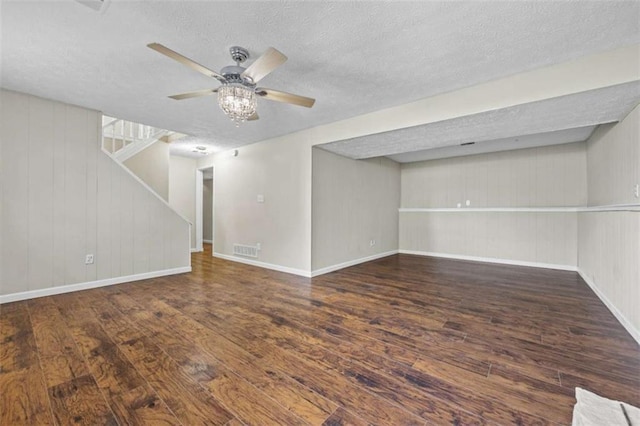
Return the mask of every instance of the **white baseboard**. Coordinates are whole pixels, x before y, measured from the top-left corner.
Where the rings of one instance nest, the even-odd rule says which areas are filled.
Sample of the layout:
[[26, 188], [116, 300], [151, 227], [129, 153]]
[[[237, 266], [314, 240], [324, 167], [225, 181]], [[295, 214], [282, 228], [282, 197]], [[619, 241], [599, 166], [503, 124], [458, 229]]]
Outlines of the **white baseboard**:
[[311, 273], [311, 277], [315, 277], [321, 275], [335, 271], [348, 267], [378, 259], [396, 254], [398, 254], [399, 250], [393, 250], [387, 252], [375, 254], [370, 256], [349, 261], [314, 270]]
[[406, 250], [401, 249], [398, 253], [445, 258], [451, 259], [475, 261], [489, 263], [493, 263], [541, 268], [577, 272], [577, 266], [567, 265], [551, 264], [536, 262], [514, 260], [497, 258], [493, 258], [472, 256], [443, 253]]
[[188, 266], [144, 273], [118, 277], [94, 281], [53, 287], [10, 294], [0, 296], [0, 304], [42, 297], [101, 287], [124, 283], [153, 278], [191, 272], [192, 268]]
[[194, 248], [190, 248], [190, 252], [192, 253], [201, 252], [205, 251], [202, 249]]
[[635, 339], [638, 344], [640, 344], [640, 330], [636, 329], [605, 295], [605, 294], [601, 292], [595, 284], [588, 275], [578, 268], [577, 272], [587, 284], [603, 303], [607, 307], [620, 323], [631, 335]]
[[213, 242], [214, 241], [210, 240], [203, 239], [203, 243], [213, 244]]
[[214, 252], [213, 257], [245, 264], [264, 268], [296, 275], [309, 278], [312, 275], [309, 271], [293, 268], [283, 266], [239, 257], [234, 256], [220, 253]]

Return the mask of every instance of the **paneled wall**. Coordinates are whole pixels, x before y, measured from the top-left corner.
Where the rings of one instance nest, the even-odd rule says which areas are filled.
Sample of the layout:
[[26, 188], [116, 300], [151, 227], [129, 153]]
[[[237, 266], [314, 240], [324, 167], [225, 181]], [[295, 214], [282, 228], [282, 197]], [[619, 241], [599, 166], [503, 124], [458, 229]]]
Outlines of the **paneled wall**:
[[[100, 113], [82, 108], [1, 89], [0, 93], [1, 155], [0, 161], [2, 198], [0, 222], [2, 246], [0, 265], [0, 294], [4, 295], [65, 285], [89, 282], [189, 266], [188, 224], [151, 193], [132, 175], [100, 150]], [[85, 265], [85, 254], [94, 254], [94, 264]]]
[[589, 139], [587, 146], [588, 188], [588, 205], [593, 206], [640, 203], [640, 199], [634, 195], [634, 188], [640, 181], [640, 106], [638, 106], [620, 123], [600, 126]]
[[625, 119], [618, 124], [600, 127], [587, 142], [588, 191], [589, 206], [629, 205], [628, 211], [620, 211], [606, 207], [596, 211], [579, 212], [579, 256], [578, 265], [580, 273], [600, 294], [614, 310], [621, 321], [640, 343], [640, 199], [634, 195], [634, 187], [640, 183], [640, 107], [636, 107]]
[[400, 217], [400, 251], [511, 261], [517, 263], [532, 263], [563, 268], [577, 266], [577, 213], [570, 208], [587, 204], [585, 143], [567, 144], [405, 164], [401, 170], [402, 206]]
[[400, 202], [400, 167], [398, 163], [385, 158], [365, 160], [353, 160], [313, 147], [312, 174], [312, 269], [315, 271], [347, 262], [396, 251], [398, 246], [398, 209]]
[[517, 263], [536, 263], [542, 266], [575, 267], [577, 262], [577, 212], [511, 212], [429, 212], [401, 213], [400, 224], [400, 249], [409, 252], [423, 252], [427, 254], [451, 255], [453, 257], [469, 257], [487, 260], [492, 259], [510, 261]]
[[583, 206], [587, 202], [586, 181], [586, 164], [585, 147], [583, 143], [568, 144], [451, 158], [404, 164], [402, 166], [402, 207], [443, 208], [455, 208], [459, 202], [465, 207], [466, 200], [470, 200], [470, 207], [550, 207]]

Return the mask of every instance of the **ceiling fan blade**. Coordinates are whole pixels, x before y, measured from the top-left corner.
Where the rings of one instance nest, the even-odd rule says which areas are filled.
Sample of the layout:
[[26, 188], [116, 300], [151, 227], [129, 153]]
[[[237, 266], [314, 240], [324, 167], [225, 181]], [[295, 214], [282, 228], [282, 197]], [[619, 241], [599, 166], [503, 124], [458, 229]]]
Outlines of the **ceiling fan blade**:
[[205, 90], [201, 90], [190, 92], [179, 94], [170, 96], [168, 97], [177, 100], [187, 99], [189, 98], [205, 96], [214, 94], [219, 90], [217, 89], [203, 89]]
[[259, 119], [259, 117], [256, 111], [254, 114], [247, 119], [247, 121], [254, 121]]
[[286, 61], [287, 57], [276, 49], [271, 47], [248, 67], [242, 74], [242, 76], [251, 78], [254, 83], [256, 83]]
[[200, 64], [172, 50], [161, 44], [157, 43], [152, 43], [147, 45], [150, 48], [160, 53], [185, 65], [207, 76], [215, 78], [222, 82], [226, 82], [226, 79], [220, 74], [207, 68]]
[[301, 96], [271, 89], [263, 88], [256, 88], [256, 94], [264, 98], [269, 100], [293, 104], [305, 107], [310, 108], [314, 105], [316, 99]]

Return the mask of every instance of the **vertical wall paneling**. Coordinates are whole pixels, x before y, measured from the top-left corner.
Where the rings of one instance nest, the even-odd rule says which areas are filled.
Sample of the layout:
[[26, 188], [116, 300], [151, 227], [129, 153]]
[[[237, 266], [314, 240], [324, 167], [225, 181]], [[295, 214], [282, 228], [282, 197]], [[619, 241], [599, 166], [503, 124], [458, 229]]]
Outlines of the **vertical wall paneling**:
[[53, 245], [51, 248], [53, 267], [52, 283], [65, 283], [66, 251], [66, 237], [65, 233], [66, 227], [65, 205], [66, 163], [66, 134], [67, 130], [66, 125], [66, 105], [54, 102], [54, 126], [51, 142], [53, 146], [53, 177], [52, 182], [53, 186], [52, 190], [53, 198], [53, 225], [52, 229], [53, 239]]
[[[142, 185], [124, 168], [101, 151], [99, 143], [100, 131], [100, 116], [99, 112], [0, 89], [0, 139], [2, 146], [0, 165], [2, 172], [2, 199], [0, 221], [2, 240], [0, 263], [0, 302], [15, 300], [50, 291], [54, 287], [125, 277], [137, 273], [161, 273], [165, 270], [183, 269], [189, 267], [189, 224]], [[85, 265], [85, 254], [94, 254], [94, 264]]]
[[97, 212], [97, 194], [98, 188], [97, 157], [100, 147], [99, 140], [101, 133], [101, 114], [91, 113], [87, 113], [87, 131], [84, 143], [86, 150], [86, 209], [85, 254], [94, 254], [94, 263], [85, 265], [85, 281], [95, 281], [97, 278]]
[[156, 231], [162, 228], [164, 222], [162, 213], [164, 209], [154, 208], [152, 201], [153, 201], [151, 194], [147, 194], [148, 198], [147, 202], [149, 206], [147, 229], [149, 240], [148, 254], [149, 252], [148, 267], [151, 270], [159, 270], [164, 269], [164, 255], [163, 251], [164, 239], [163, 233]]
[[148, 258], [149, 254], [149, 246], [148, 242], [150, 237], [149, 232], [149, 210], [150, 194], [141, 186], [137, 186], [133, 198], [133, 222], [134, 248], [133, 257], [134, 261], [133, 266], [134, 274], [141, 273], [148, 270], [149, 264]]
[[29, 102], [29, 138], [28, 147], [29, 169], [27, 187], [28, 185], [28, 231], [29, 265], [28, 278], [30, 290], [52, 287], [53, 261], [51, 254], [53, 242], [53, 194], [52, 187], [53, 165], [53, 151], [55, 147], [52, 142], [52, 136], [54, 132], [54, 109], [52, 103], [33, 97]]
[[11, 223], [15, 225], [3, 227], [2, 278], [1, 289], [3, 293], [17, 292], [28, 288], [28, 221], [24, 220], [28, 215], [29, 140], [29, 106], [28, 99], [13, 93], [4, 94], [1, 104], [2, 110], [1, 118], [2, 122], [2, 165], [3, 177], [2, 188], [3, 192], [2, 219], [5, 223]]
[[67, 108], [65, 150], [65, 203], [64, 207], [65, 225], [65, 284], [71, 284], [85, 281], [86, 274], [84, 261], [86, 236], [86, 194], [87, 190], [86, 171], [87, 167], [86, 156], [87, 110], [71, 106]]
[[623, 324], [640, 344], [640, 261], [640, 213], [637, 209], [640, 204], [640, 199], [635, 197], [634, 190], [635, 185], [640, 183], [640, 105], [623, 120], [616, 124], [600, 126], [587, 142], [588, 192], [589, 206], [636, 204], [636, 211], [617, 211], [583, 212], [579, 213], [579, 234], [578, 267], [581, 274], [585, 279], [600, 295]]
[[[344, 263], [377, 255], [396, 251], [398, 246], [398, 216], [400, 180], [400, 167], [398, 163], [385, 158], [362, 160], [353, 160], [321, 149], [313, 148], [312, 154], [312, 270], [320, 270]], [[375, 244], [371, 245], [373, 239]]]
[[134, 258], [134, 221], [133, 212], [134, 208], [133, 201], [133, 192], [134, 188], [129, 184], [131, 177], [125, 174], [121, 174], [120, 197], [120, 208], [119, 212], [120, 218], [120, 273], [123, 275], [132, 275], [134, 272], [133, 264]]
[[122, 226], [121, 227], [122, 219], [122, 201], [122, 182], [124, 178], [124, 174], [120, 173], [119, 167], [114, 161], [110, 160], [111, 176], [111, 191], [109, 214], [111, 234], [111, 276], [120, 276], [125, 275], [121, 270], [121, 266]]
[[467, 211], [466, 200], [470, 201], [470, 208], [531, 208], [584, 206], [586, 202], [586, 151], [584, 142], [428, 161], [401, 165], [402, 207], [412, 209], [456, 209], [449, 212], [426, 211], [400, 214], [400, 250], [509, 260], [572, 267], [577, 266], [577, 214], [570, 211], [549, 213], [543, 212]]
[[97, 280], [105, 279], [112, 276], [113, 260], [112, 248], [113, 238], [111, 231], [112, 211], [111, 212], [112, 196], [113, 191], [112, 184], [113, 180], [111, 170], [112, 160], [101, 152], [98, 152], [96, 166], [98, 178], [97, 183], [96, 215], [97, 219], [96, 226], [96, 258]]

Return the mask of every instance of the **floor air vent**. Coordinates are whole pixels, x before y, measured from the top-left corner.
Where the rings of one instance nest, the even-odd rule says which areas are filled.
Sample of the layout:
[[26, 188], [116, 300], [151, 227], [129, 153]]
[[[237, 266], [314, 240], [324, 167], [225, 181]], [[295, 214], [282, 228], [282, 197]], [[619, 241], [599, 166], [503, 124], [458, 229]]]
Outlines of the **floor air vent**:
[[258, 258], [258, 247], [238, 244], [234, 244], [233, 247], [233, 254], [248, 257]]

